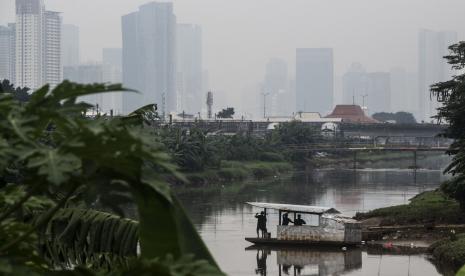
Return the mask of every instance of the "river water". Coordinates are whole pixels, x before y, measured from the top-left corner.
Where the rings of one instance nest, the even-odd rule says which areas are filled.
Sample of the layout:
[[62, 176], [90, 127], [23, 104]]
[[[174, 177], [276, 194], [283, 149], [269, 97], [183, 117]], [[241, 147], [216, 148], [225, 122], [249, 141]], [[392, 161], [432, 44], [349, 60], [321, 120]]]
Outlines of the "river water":
[[[437, 269], [428, 259], [426, 255], [403, 255], [383, 253], [373, 250], [358, 249], [345, 251], [341, 248], [331, 249], [314, 249], [300, 250], [290, 248], [275, 250], [256, 248], [250, 248], [251, 244], [243, 239], [247, 236], [255, 236], [256, 220], [253, 215], [261, 210], [245, 205], [246, 201], [254, 201], [327, 206], [334, 207], [346, 215], [351, 216], [358, 211], [366, 211], [381, 207], [407, 203], [410, 198], [421, 192], [437, 188], [440, 182], [446, 178], [440, 170], [446, 163], [443, 158], [423, 166], [429, 168], [415, 171], [404, 169], [382, 168], [368, 168], [355, 170], [347, 169], [326, 169], [316, 170], [310, 173], [296, 173], [292, 176], [276, 176], [264, 181], [253, 181], [245, 183], [224, 183], [222, 187], [190, 191], [179, 191], [179, 196], [196, 227], [222, 269], [229, 275], [404, 275], [440, 275]], [[268, 227], [275, 236], [278, 215], [272, 212], [268, 216]]]

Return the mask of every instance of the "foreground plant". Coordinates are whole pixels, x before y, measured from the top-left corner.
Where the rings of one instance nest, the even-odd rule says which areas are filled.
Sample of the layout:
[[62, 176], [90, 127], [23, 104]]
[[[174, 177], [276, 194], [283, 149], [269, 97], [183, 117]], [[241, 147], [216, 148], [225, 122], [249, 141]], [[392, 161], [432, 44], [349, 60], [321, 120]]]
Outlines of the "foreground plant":
[[[125, 90], [120, 85], [79, 85], [65, 81], [51, 91], [47, 85], [33, 93], [26, 104], [22, 104], [9, 93], [0, 93], [0, 232], [0, 273], [16, 275], [29, 274], [71, 273], [75, 274], [112, 273], [119, 275], [129, 275], [133, 269], [138, 269], [138, 274], [157, 275], [200, 275], [206, 271], [213, 275], [221, 274], [216, 264], [177, 200], [164, 180], [169, 177], [183, 178], [176, 171], [168, 155], [162, 148], [156, 136], [144, 125], [145, 119], [155, 116], [154, 106], [148, 106], [123, 118], [109, 118], [105, 116], [90, 118], [84, 116], [90, 105], [76, 101], [79, 97], [91, 94]], [[124, 207], [132, 203], [136, 205], [138, 222], [126, 220], [110, 214], [89, 210], [89, 206], [97, 206], [121, 215], [124, 211]], [[179, 266], [196, 268], [175, 270]], [[136, 254], [138, 243], [140, 247], [140, 254]]]

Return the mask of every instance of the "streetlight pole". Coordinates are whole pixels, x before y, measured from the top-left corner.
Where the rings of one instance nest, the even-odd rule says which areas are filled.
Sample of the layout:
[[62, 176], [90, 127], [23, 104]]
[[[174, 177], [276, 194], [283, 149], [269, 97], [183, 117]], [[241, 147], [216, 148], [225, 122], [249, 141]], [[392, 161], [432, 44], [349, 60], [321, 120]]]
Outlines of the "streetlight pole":
[[266, 96], [270, 95], [269, 94], [269, 93], [262, 92], [263, 98], [263, 117], [266, 118]]

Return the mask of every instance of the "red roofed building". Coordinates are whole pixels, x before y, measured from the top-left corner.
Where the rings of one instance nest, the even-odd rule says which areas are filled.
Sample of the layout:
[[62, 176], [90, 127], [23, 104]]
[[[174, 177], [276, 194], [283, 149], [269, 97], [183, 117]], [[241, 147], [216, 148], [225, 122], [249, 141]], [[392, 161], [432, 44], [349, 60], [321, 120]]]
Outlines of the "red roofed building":
[[376, 120], [365, 115], [364, 111], [363, 111], [359, 105], [336, 105], [332, 113], [325, 117], [326, 118], [341, 118], [343, 122], [354, 123], [378, 123], [380, 122]]

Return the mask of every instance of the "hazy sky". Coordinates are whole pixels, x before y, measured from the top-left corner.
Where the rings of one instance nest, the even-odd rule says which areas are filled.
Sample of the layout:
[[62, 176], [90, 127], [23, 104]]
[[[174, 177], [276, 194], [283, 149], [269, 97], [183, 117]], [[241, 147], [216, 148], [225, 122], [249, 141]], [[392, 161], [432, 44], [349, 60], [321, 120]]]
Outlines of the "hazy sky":
[[[235, 103], [245, 91], [245, 87], [252, 87], [262, 79], [266, 62], [272, 57], [279, 57], [288, 61], [291, 75], [295, 72], [295, 47], [334, 47], [335, 76], [341, 76], [353, 61], [358, 61], [371, 71], [387, 70], [395, 66], [401, 66], [410, 71], [416, 71], [417, 53], [417, 33], [420, 28], [457, 31], [459, 39], [465, 38], [465, 0], [173, 0], [178, 22], [199, 24], [203, 27], [204, 55], [204, 66], [209, 72], [210, 85], [213, 90], [220, 91]], [[101, 59], [101, 47], [121, 47], [121, 15], [137, 10], [139, 5], [151, 1], [143, 0], [45, 0], [46, 9], [62, 12], [64, 23], [77, 24], [80, 28], [82, 61], [97, 61]], [[14, 21], [14, 0], [0, 0], [0, 24]]]

